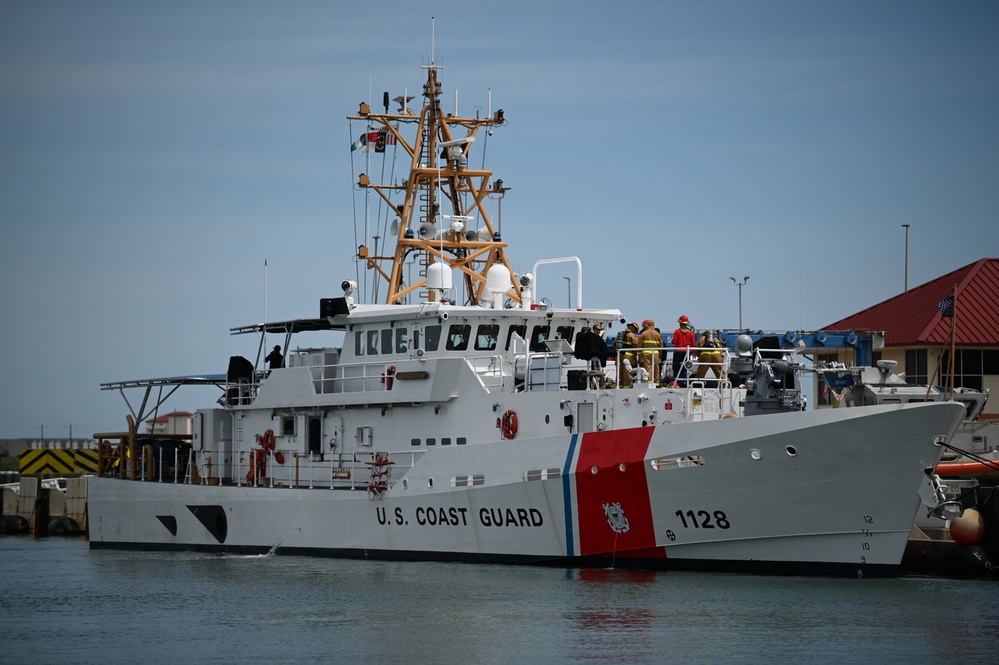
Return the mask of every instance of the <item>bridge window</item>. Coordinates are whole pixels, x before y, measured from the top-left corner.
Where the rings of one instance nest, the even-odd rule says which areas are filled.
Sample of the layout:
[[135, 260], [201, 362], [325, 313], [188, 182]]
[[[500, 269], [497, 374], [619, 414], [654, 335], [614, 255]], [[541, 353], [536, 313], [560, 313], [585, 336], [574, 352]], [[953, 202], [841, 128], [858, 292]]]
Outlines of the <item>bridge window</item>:
[[462, 351], [467, 349], [469, 340], [470, 328], [470, 324], [451, 324], [448, 334], [446, 349], [450, 351]]
[[367, 332], [367, 355], [378, 355], [378, 330], [371, 330]]
[[442, 331], [442, 326], [438, 324], [425, 327], [425, 335], [426, 351], [430, 352], [434, 352], [438, 350]]
[[531, 352], [544, 351], [545, 349], [544, 342], [548, 337], [550, 333], [550, 326], [546, 325], [537, 325], [533, 327], [529, 348]]
[[406, 353], [408, 349], [408, 341], [407, 330], [404, 328], [397, 328], [395, 338], [395, 353]]
[[475, 350], [495, 350], [497, 345], [499, 326], [498, 324], [480, 324], [477, 329], [475, 345], [474, 346]]
[[509, 351], [514, 334], [518, 335], [521, 338], [526, 340], [526, 325], [511, 325], [508, 330], [508, 334], [506, 342], [505, 350]]
[[354, 333], [355, 343], [355, 348], [354, 350], [355, 356], [360, 357], [364, 355], [364, 333], [359, 331]]
[[390, 329], [385, 329], [381, 331], [381, 354], [389, 355], [393, 353], [393, 331]]
[[562, 339], [572, 342], [573, 336], [574, 326], [559, 326], [556, 328], [555, 337], [557, 339]]

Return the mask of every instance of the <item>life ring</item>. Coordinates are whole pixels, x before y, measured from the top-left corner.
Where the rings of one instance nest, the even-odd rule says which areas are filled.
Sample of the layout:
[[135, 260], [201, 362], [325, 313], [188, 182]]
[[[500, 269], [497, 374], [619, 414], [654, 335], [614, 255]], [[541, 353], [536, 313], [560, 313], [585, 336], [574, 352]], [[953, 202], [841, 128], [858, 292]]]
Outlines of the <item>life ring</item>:
[[503, 436], [507, 439], [512, 439], [516, 436], [518, 429], [517, 415], [513, 410], [508, 410], [503, 414], [501, 422]]
[[393, 387], [394, 381], [394, 376], [396, 372], [396, 367], [393, 365], [391, 365], [386, 368], [386, 371], [382, 374], [381, 379], [381, 383], [385, 384], [386, 390], [390, 391]]
[[273, 430], [267, 429], [263, 435], [256, 435], [256, 438], [259, 445], [267, 451], [271, 451], [275, 449], [275, 436]]

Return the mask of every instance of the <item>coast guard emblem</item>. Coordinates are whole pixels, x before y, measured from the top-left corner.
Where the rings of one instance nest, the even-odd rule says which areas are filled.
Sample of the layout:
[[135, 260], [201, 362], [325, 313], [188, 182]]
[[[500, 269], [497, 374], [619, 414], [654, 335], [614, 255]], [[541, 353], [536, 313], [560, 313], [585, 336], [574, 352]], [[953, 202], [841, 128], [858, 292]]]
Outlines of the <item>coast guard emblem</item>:
[[615, 533], [622, 534], [628, 532], [630, 528], [628, 520], [625, 516], [619, 502], [601, 504], [607, 517], [609, 526]]

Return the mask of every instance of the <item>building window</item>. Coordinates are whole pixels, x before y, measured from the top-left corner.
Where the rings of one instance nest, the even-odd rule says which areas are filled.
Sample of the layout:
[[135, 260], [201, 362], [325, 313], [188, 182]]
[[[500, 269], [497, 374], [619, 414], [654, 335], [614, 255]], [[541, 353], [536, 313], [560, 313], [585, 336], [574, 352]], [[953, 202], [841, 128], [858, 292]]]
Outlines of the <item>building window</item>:
[[941, 375], [938, 382], [941, 385], [948, 385], [950, 375], [953, 370], [954, 380], [954, 387], [962, 387], [982, 391], [984, 383], [984, 375], [991, 373], [985, 371], [987, 366], [991, 369], [995, 369], [997, 364], [996, 351], [987, 351], [980, 349], [962, 349], [955, 352], [952, 370], [950, 351], [945, 351], [941, 360]]
[[983, 350], [983, 375], [994, 376], [999, 376], [999, 350]]
[[905, 378], [906, 382], [912, 384], [925, 385], [929, 383], [928, 372], [928, 366], [927, 351], [924, 349], [910, 349], [905, 352]]

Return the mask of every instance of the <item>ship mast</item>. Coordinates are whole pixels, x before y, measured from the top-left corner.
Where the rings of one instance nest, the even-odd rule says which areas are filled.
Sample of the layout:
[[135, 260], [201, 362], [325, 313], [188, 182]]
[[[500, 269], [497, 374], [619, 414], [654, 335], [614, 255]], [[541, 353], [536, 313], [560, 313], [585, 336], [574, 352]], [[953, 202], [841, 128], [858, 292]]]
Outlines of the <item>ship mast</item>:
[[[464, 118], [445, 113], [441, 106], [442, 85], [438, 80], [439, 66], [432, 64], [425, 67], [428, 73], [423, 91], [424, 105], [418, 116], [408, 106], [406, 96], [397, 97], [401, 107], [394, 113], [379, 113], [372, 113], [369, 103], [361, 103], [359, 113], [347, 119], [365, 121], [369, 129], [376, 128], [410, 156], [410, 176], [399, 185], [372, 183], [368, 175], [360, 174], [358, 187], [374, 190], [398, 216], [391, 226], [396, 239], [394, 255], [370, 255], [366, 247], [360, 246], [357, 257], [388, 282], [387, 304], [401, 303], [413, 292], [429, 300], [435, 299], [434, 291], [427, 288], [427, 267], [434, 263], [446, 263], [450, 269], [460, 271], [469, 305], [477, 305], [492, 298], [485, 288], [488, 270], [498, 264], [506, 268], [511, 280], [506, 296], [519, 304], [521, 296], [505, 253], [506, 246], [491, 220], [485, 204], [488, 195], [502, 195], [505, 190], [501, 179], [490, 185], [492, 171], [468, 168], [468, 154], [479, 130], [505, 124], [502, 108], [487, 118]], [[403, 268], [410, 255], [416, 253], [420, 269], [417, 280], [410, 284], [404, 282]], [[414, 122], [418, 124], [414, 143], [410, 144], [400, 132], [399, 125]], [[401, 204], [391, 200], [400, 193], [405, 197]]]

